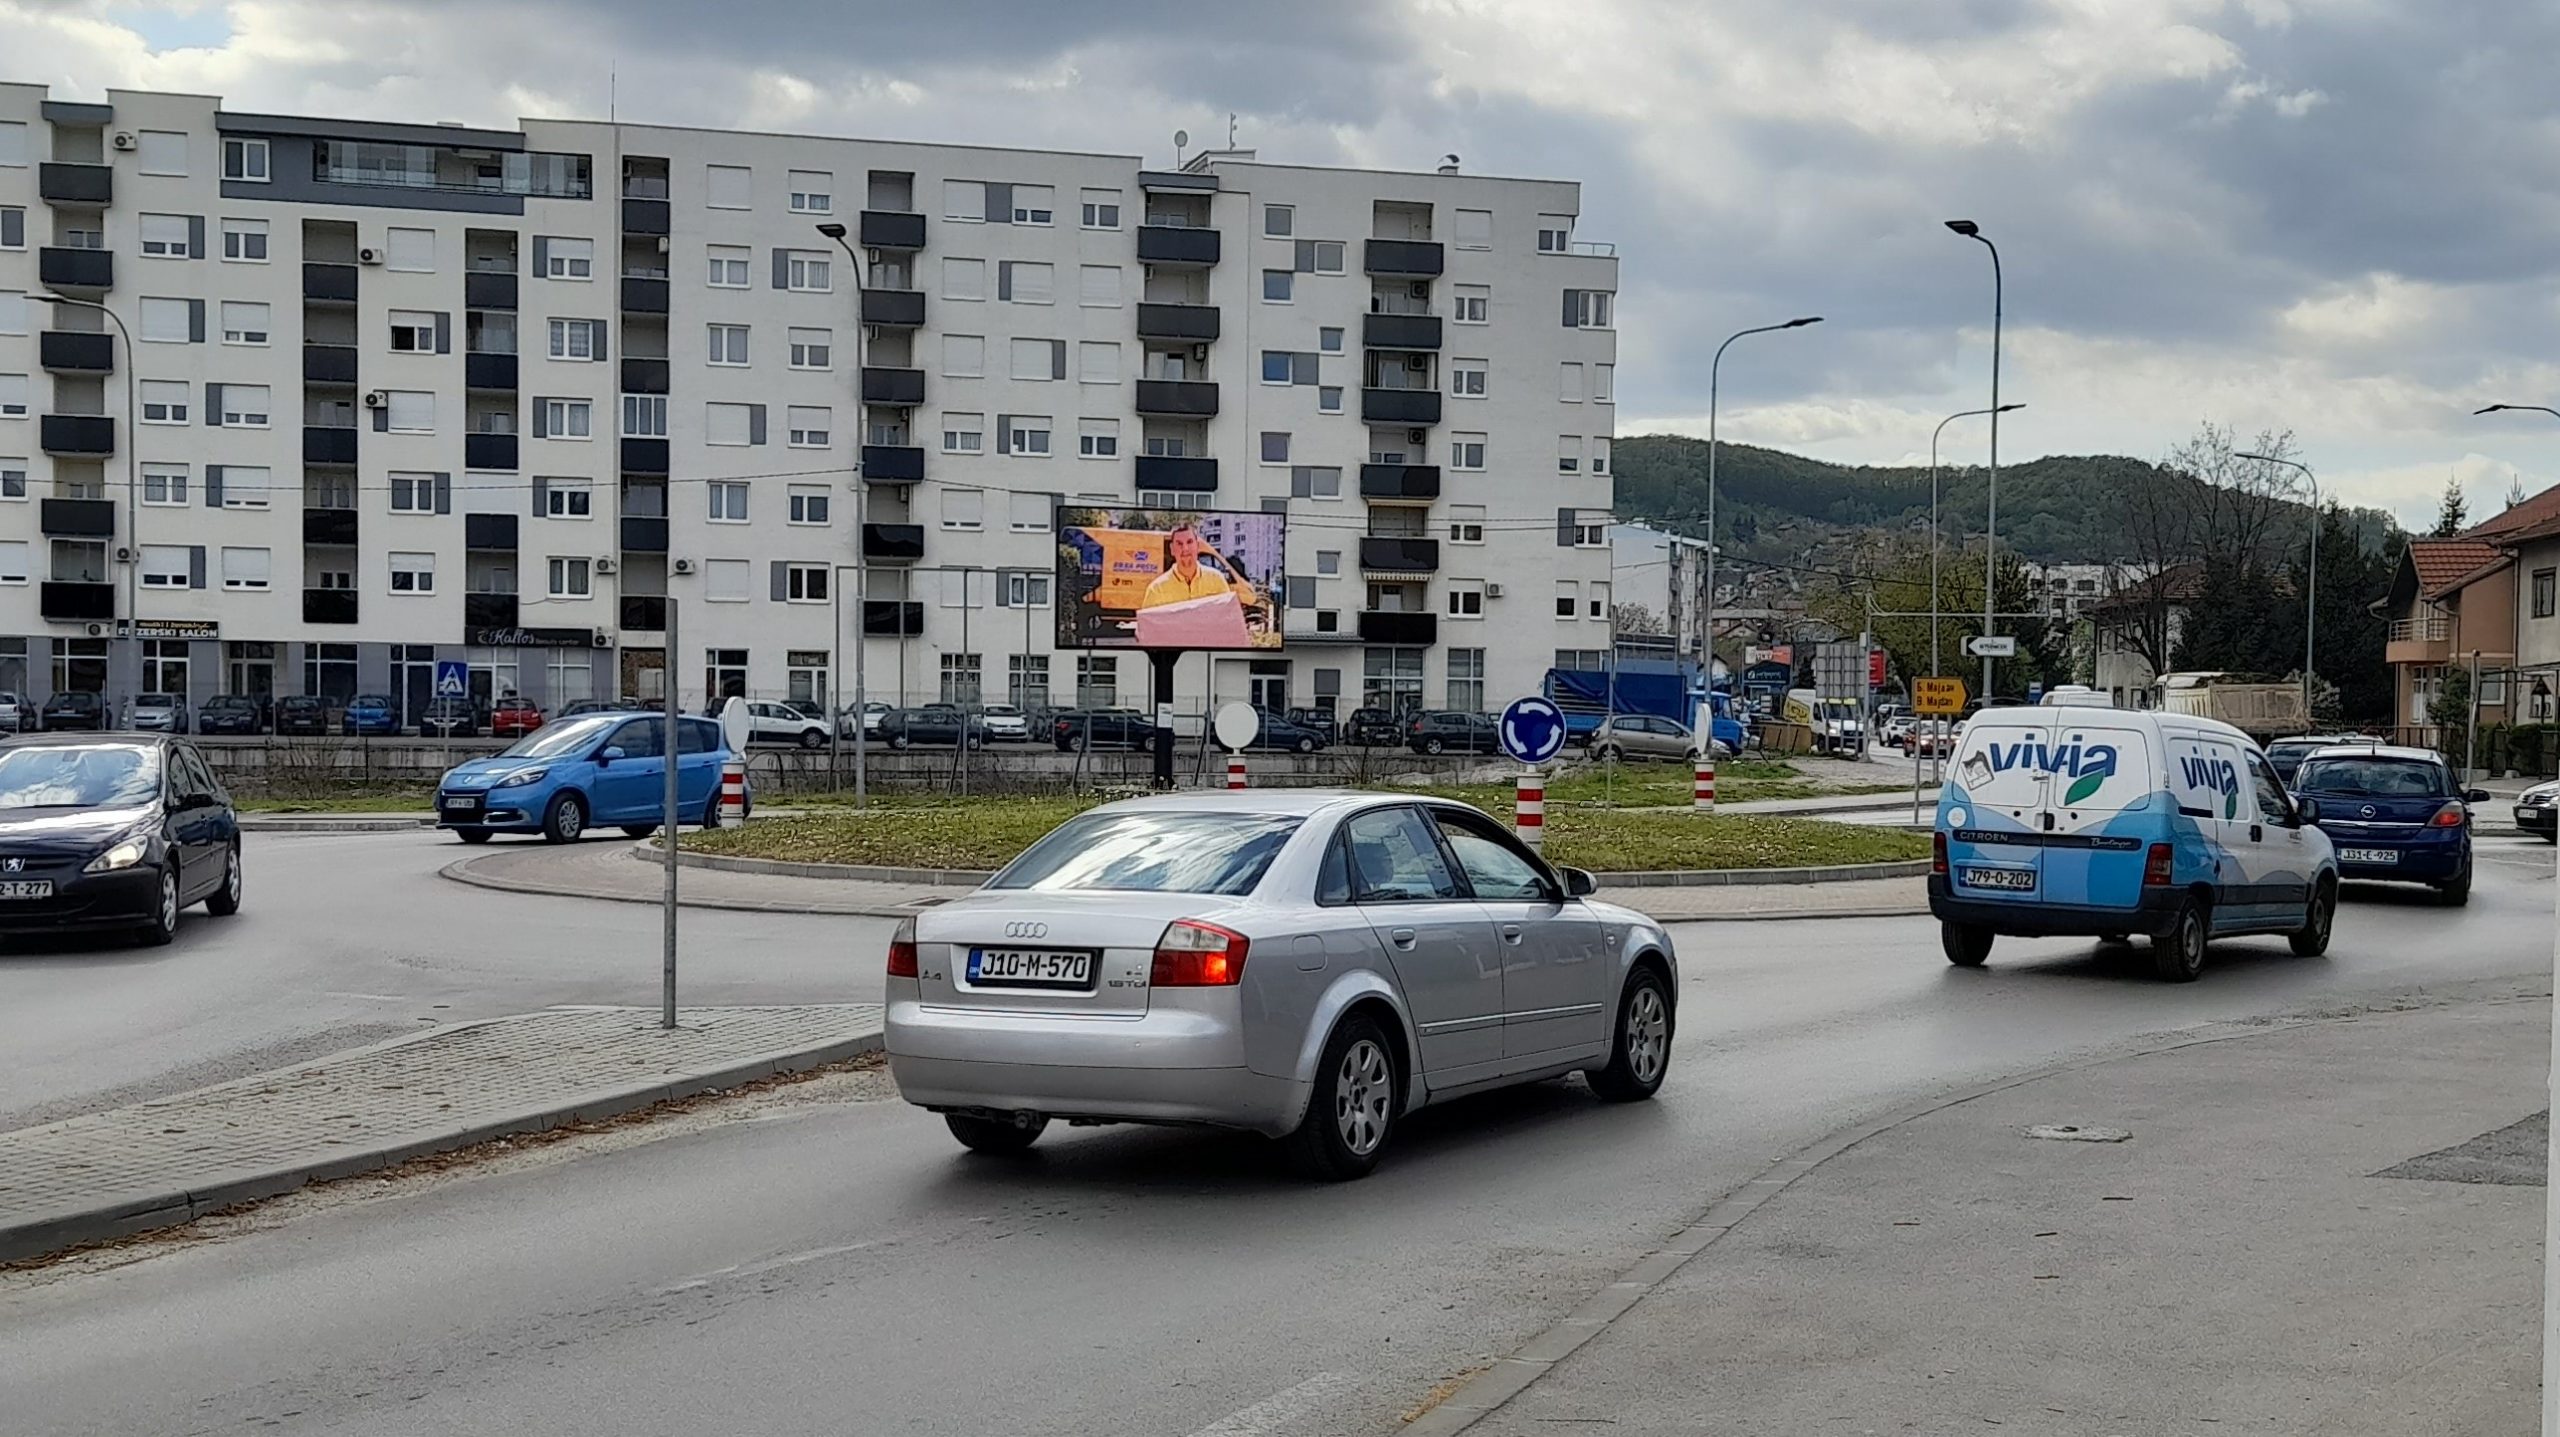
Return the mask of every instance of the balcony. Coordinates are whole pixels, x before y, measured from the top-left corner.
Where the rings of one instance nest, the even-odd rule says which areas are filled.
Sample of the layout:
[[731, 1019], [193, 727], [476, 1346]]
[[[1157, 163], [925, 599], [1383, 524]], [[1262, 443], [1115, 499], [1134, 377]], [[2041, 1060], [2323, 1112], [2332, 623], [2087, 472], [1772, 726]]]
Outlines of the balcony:
[[1215, 266], [1221, 258], [1221, 236], [1218, 230], [1182, 226], [1144, 225], [1137, 230], [1136, 253], [1142, 263], [1181, 268], [1205, 268]]
[[1442, 397], [1437, 390], [1366, 388], [1362, 392], [1361, 411], [1364, 421], [1389, 425], [1426, 426], [1439, 424], [1442, 412]]
[[1364, 272], [1371, 275], [1434, 277], [1444, 272], [1443, 246], [1435, 242], [1372, 238], [1364, 243]]
[[669, 281], [664, 277], [624, 275], [620, 280], [620, 307], [627, 314], [649, 314], [662, 315], [669, 312]]
[[40, 585], [39, 611], [42, 618], [59, 621], [105, 621], [114, 619], [115, 587], [107, 582], [46, 581]]
[[504, 629], [517, 627], [520, 617], [519, 596], [514, 593], [474, 592], [463, 595], [465, 629]]
[[2452, 651], [2454, 621], [2450, 615], [2439, 614], [2392, 621], [2388, 629], [2385, 658], [2387, 664], [2440, 664], [2448, 661]]
[[358, 430], [351, 426], [305, 425], [303, 432], [303, 460], [306, 465], [350, 467], [357, 463]]
[[512, 552], [518, 547], [519, 524], [517, 515], [510, 513], [475, 513], [464, 515], [465, 547], [467, 551], [486, 552]]
[[925, 451], [920, 446], [880, 445], [863, 445], [860, 454], [861, 476], [865, 481], [875, 483], [917, 483], [924, 478]]
[[1358, 638], [1363, 644], [1420, 647], [1428, 647], [1436, 642], [1437, 614], [1425, 612], [1397, 611], [1361, 611], [1358, 616]]
[[623, 595], [619, 601], [619, 626], [627, 634], [633, 632], [663, 633], [666, 627], [667, 599], [662, 595]]
[[358, 267], [351, 264], [307, 262], [302, 265], [302, 295], [307, 304], [350, 305], [356, 302], [358, 283]]
[[666, 553], [669, 546], [669, 527], [667, 518], [641, 515], [624, 515], [619, 520], [620, 548], [627, 553]]
[[1427, 503], [1438, 498], [1442, 491], [1440, 467], [1433, 465], [1373, 464], [1361, 465], [1359, 479], [1361, 496], [1374, 502], [1391, 503]]
[[621, 360], [622, 389], [627, 393], [664, 395], [670, 392], [670, 361], [664, 358], [626, 357]]
[[39, 252], [39, 279], [44, 286], [55, 291], [97, 292], [112, 288], [114, 280], [114, 253], [108, 250], [44, 245]]
[[306, 383], [353, 386], [357, 378], [358, 348], [350, 345], [306, 344], [303, 349], [303, 377]]
[[110, 539], [115, 531], [115, 511], [113, 501], [105, 499], [76, 499], [47, 497], [40, 502], [39, 531], [48, 536]]
[[102, 208], [111, 205], [113, 197], [113, 170], [108, 164], [45, 162], [39, 165], [38, 192], [41, 199], [51, 204]]
[[1366, 348], [1414, 351], [1438, 351], [1442, 346], [1442, 319], [1435, 315], [1372, 313], [1363, 317], [1363, 343]]
[[629, 475], [664, 475], [670, 472], [669, 441], [663, 438], [645, 438], [625, 437], [620, 442], [620, 472]]
[[302, 594], [302, 620], [307, 624], [352, 625], [358, 622], [358, 605], [356, 592], [350, 589], [323, 589], [305, 588]]
[[1218, 485], [1218, 460], [1203, 456], [1168, 456], [1140, 455], [1135, 462], [1136, 487], [1141, 490], [1212, 492]]
[[519, 358], [514, 353], [466, 353], [464, 357], [465, 386], [467, 390], [514, 392], [519, 386]]
[[621, 202], [621, 229], [627, 235], [668, 235], [671, 231], [671, 205], [667, 199], [625, 198]]
[[918, 563], [924, 556], [924, 529], [919, 523], [873, 523], [862, 525], [861, 551], [864, 558], [875, 562], [898, 563]]
[[1359, 541], [1359, 567], [1365, 573], [1408, 573], [1425, 574], [1436, 572], [1439, 566], [1439, 545], [1437, 539], [1399, 536], [1362, 536]]
[[864, 248], [900, 251], [920, 250], [926, 245], [926, 217], [919, 213], [867, 210], [860, 212], [858, 224], [860, 246]]
[[466, 433], [463, 437], [465, 469], [502, 472], [513, 472], [519, 468], [519, 436], [513, 433]]
[[923, 604], [919, 601], [867, 600], [863, 602], [862, 633], [867, 637], [914, 637], [923, 634]]
[[114, 338], [111, 334], [62, 331], [45, 331], [39, 340], [39, 363], [44, 370], [59, 373], [106, 374], [114, 371]]
[[1137, 307], [1136, 333], [1140, 339], [1178, 342], [1202, 343], [1215, 341], [1220, 335], [1220, 309], [1211, 305], [1203, 305], [1141, 302]]
[[305, 545], [352, 547], [358, 543], [359, 519], [357, 510], [349, 508], [306, 507], [303, 511], [303, 541]]
[[60, 456], [105, 456], [115, 453], [115, 420], [108, 416], [47, 414], [41, 417], [39, 444], [43, 453]]
[[466, 309], [501, 310], [513, 311], [518, 308], [518, 278], [513, 272], [469, 271], [464, 275], [464, 305]]
[[1140, 379], [1136, 387], [1136, 409], [1140, 414], [1173, 417], [1212, 417], [1219, 413], [1219, 388], [1215, 382], [1182, 380]]
[[862, 292], [860, 300], [860, 318], [864, 324], [889, 328], [917, 328], [925, 322], [925, 296], [921, 291], [866, 288]]
[[919, 405], [924, 401], [925, 375], [921, 369], [866, 366], [861, 369], [861, 396], [864, 403], [904, 407]]

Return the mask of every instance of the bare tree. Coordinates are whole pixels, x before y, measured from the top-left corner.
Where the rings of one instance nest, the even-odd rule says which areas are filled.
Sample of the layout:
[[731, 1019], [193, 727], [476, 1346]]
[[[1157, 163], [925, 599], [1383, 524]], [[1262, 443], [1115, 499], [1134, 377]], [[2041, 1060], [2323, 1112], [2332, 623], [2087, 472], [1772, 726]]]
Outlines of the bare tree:
[[1611, 605], [1611, 616], [1615, 630], [1620, 633], [1654, 635], [1668, 633], [1668, 625], [1652, 609], [1640, 603], [1629, 602]]
[[2204, 489], [2192, 499], [2200, 504], [2197, 558], [2241, 572], [2259, 571], [2271, 561], [2270, 538], [2286, 519], [2300, 484], [2298, 473], [2283, 465], [2240, 457], [2250, 453], [2288, 460], [2295, 457], [2298, 446], [2292, 431], [2262, 431], [2244, 448], [2235, 442], [2233, 431], [2207, 420], [2192, 437], [2169, 452], [2163, 467], [2196, 480]]
[[2121, 630], [2125, 645], [2155, 673], [2168, 672], [2175, 643], [2174, 603], [2169, 596], [2172, 575], [2197, 562], [2202, 546], [2201, 506], [2185, 477], [2163, 469], [2157, 469], [2120, 489], [2116, 497], [2120, 556], [2112, 562], [2111, 585], [2121, 597], [2110, 605], [2125, 610]]

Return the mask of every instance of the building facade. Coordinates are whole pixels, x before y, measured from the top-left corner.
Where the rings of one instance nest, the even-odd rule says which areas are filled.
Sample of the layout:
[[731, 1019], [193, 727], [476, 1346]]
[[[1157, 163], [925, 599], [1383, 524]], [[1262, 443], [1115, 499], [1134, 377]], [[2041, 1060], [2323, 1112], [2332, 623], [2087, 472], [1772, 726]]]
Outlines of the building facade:
[[1611, 526], [1613, 595], [1622, 615], [1619, 638], [1623, 646], [1631, 636], [1659, 640], [1649, 646], [1669, 655], [1700, 658], [1704, 652], [1705, 542], [1641, 523], [1625, 522]]
[[1054, 643], [1055, 500], [1288, 514], [1284, 648], [1181, 659], [1176, 702], [1487, 707], [1533, 690], [1551, 662], [1609, 645], [1616, 257], [1575, 237], [1575, 183], [1266, 165], [1247, 152], [1213, 152], [1167, 172], [1135, 158], [544, 120], [506, 131], [233, 113], [212, 97], [119, 91], [94, 104], [0, 84], [0, 690], [393, 694], [414, 714], [441, 659], [467, 661], [476, 693], [520, 692], [544, 704], [664, 691], [844, 701], [857, 655], [875, 698], [1143, 703], [1146, 660]]

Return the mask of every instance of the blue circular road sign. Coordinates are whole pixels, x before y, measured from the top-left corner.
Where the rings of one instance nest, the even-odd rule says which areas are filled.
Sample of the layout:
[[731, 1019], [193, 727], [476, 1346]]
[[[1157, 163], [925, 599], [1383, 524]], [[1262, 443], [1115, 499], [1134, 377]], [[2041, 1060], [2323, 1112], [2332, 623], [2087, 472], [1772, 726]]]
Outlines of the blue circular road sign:
[[1565, 745], [1567, 728], [1564, 714], [1554, 703], [1542, 697], [1532, 696], [1515, 700], [1504, 711], [1499, 722], [1499, 738], [1504, 751], [1513, 758], [1525, 764], [1540, 764], [1556, 758]]

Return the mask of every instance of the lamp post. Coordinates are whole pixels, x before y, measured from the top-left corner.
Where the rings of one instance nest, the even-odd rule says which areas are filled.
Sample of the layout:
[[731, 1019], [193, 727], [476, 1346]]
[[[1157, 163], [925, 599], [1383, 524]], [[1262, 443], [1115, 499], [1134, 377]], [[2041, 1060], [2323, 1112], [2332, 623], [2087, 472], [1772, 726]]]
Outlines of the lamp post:
[[1711, 696], [1714, 689], [1715, 644], [1715, 580], [1718, 435], [1717, 430], [1720, 366], [1725, 349], [1742, 337], [1809, 326], [1822, 322], [1821, 316], [1807, 316], [1777, 324], [1743, 329], [1727, 337], [1717, 348], [1711, 361], [1709, 461], [1707, 483], [1706, 547], [1704, 558], [1704, 593], [1701, 605], [1705, 683]]
[[94, 310], [112, 323], [124, 346], [122, 368], [127, 396], [125, 445], [127, 461], [126, 528], [135, 556], [125, 566], [126, 620], [136, 662], [133, 677], [137, 693], [141, 692], [141, 657], [137, 584], [140, 556], [138, 529], [139, 458], [138, 451], [140, 412], [137, 397], [136, 368], [138, 361], [132, 338], [123, 320], [104, 304], [41, 291], [31, 294], [33, 299], [53, 306]]
[[2322, 521], [2318, 487], [2312, 470], [2299, 462], [2277, 456], [2253, 453], [2237, 453], [2236, 458], [2288, 467], [2301, 473], [2313, 492], [2310, 525], [2309, 566], [2306, 572], [2305, 656], [2302, 685], [2306, 723], [2311, 720], [2314, 646], [2316, 637], [2316, 591], [2319, 538]]
[[[860, 443], [867, 438], [867, 408], [861, 393], [865, 332], [860, 312], [863, 287], [862, 260], [848, 240], [846, 225], [834, 222], [817, 224], [817, 232], [836, 243], [847, 254], [856, 302], [853, 355], [856, 380], [857, 439], [854, 494], [855, 500], [856, 563], [852, 565], [856, 580], [858, 623], [867, 622], [867, 556], [862, 548], [867, 519], [867, 484], [860, 465]], [[856, 808], [867, 807], [867, 745], [865, 663], [868, 634], [858, 633], [855, 642], [853, 710], [855, 727], [854, 777]], [[831, 676], [842, 671], [840, 606], [834, 606], [831, 633]], [[841, 713], [830, 716], [831, 776], [841, 771]]]
[[[1999, 413], [2000, 351], [2004, 304], [2002, 271], [1997, 248], [1973, 220], [1957, 219], [1944, 222], [1952, 233], [1981, 242], [1990, 253], [1994, 277], [1994, 324], [1990, 402], [1990, 426], [1985, 559], [1984, 638], [1992, 637], [1996, 621], [1996, 564], [1998, 451]], [[1993, 690], [1993, 657], [1983, 655], [1983, 696], [1987, 702]]]
[[1940, 421], [1933, 431], [1930, 460], [1932, 537], [1931, 542], [1931, 673], [1933, 677], [1942, 675], [1939, 614], [1939, 564], [1942, 534], [1939, 517], [1940, 500], [1938, 446], [1943, 429], [1955, 420], [2018, 410], [2026, 406], [2022, 402], [2001, 406], [1998, 410], [1978, 409], [1957, 412]]

